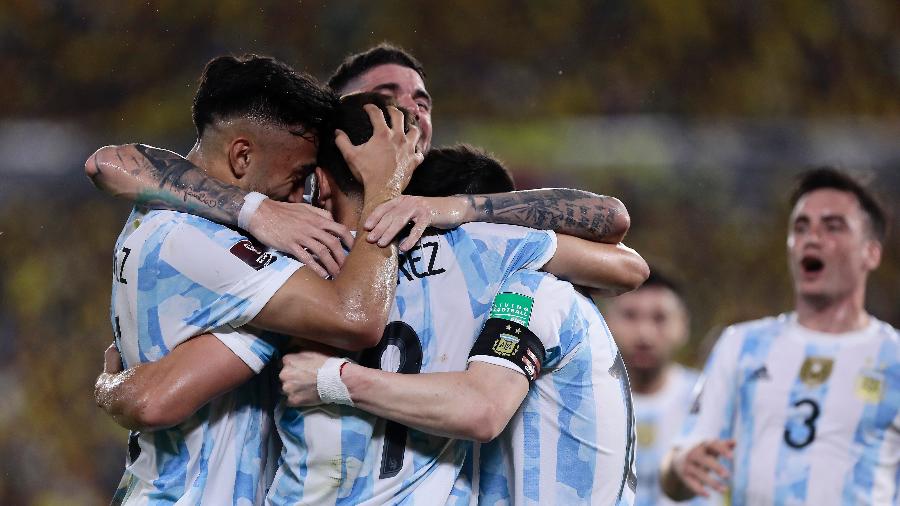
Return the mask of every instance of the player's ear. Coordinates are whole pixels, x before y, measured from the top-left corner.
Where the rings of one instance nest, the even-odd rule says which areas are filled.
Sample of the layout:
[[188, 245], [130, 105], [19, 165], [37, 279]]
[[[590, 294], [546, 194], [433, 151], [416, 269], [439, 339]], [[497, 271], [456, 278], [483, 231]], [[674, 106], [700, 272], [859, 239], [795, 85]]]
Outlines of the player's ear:
[[228, 155], [230, 168], [233, 175], [236, 179], [242, 179], [248, 172], [251, 160], [252, 143], [247, 137], [235, 137], [231, 142], [229, 146]]
[[876, 269], [880, 265], [882, 254], [882, 246], [880, 242], [870, 238], [866, 243], [864, 247], [864, 260], [866, 269], [871, 271]]
[[331, 206], [334, 195], [334, 183], [327, 172], [320, 167], [316, 167], [315, 172], [318, 185], [318, 195], [312, 205], [331, 211]]

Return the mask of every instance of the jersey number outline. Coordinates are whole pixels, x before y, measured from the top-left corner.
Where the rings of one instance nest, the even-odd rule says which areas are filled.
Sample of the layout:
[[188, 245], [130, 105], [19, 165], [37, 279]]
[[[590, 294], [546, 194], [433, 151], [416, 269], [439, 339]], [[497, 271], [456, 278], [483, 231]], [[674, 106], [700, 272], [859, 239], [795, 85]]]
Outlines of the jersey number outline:
[[[421, 342], [418, 335], [414, 329], [404, 322], [400, 321], [393, 321], [386, 326], [381, 340], [379, 344], [362, 352], [359, 362], [361, 365], [375, 369], [382, 369], [382, 360], [388, 346], [394, 346], [399, 349], [399, 366], [395, 372], [406, 374], [415, 374], [420, 372], [423, 358], [423, 352]], [[408, 429], [405, 425], [392, 421], [387, 421], [385, 427], [385, 434], [379, 479], [395, 477], [403, 467]]]
[[806, 438], [800, 441], [796, 441], [792, 436], [791, 427], [786, 427], [784, 433], [784, 440], [787, 445], [795, 449], [801, 449], [812, 443], [816, 435], [816, 428], [815, 423], [820, 414], [820, 409], [819, 405], [815, 400], [806, 398], [799, 400], [793, 404], [794, 409], [806, 405], [810, 406], [810, 414], [803, 420], [803, 424], [808, 428], [808, 433]]

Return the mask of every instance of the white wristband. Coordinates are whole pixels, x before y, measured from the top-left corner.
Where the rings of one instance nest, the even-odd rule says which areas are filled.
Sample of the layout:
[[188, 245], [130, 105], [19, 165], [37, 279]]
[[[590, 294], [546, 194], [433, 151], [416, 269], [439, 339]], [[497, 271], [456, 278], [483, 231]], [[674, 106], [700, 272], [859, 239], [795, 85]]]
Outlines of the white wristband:
[[244, 196], [244, 202], [239, 212], [238, 219], [238, 227], [244, 230], [248, 229], [252, 217], [263, 200], [269, 198], [265, 195], [258, 192], [250, 192]]
[[317, 370], [317, 388], [320, 398], [324, 403], [341, 404], [350, 406], [354, 406], [348, 390], [341, 378], [340, 373], [343, 364], [351, 362], [348, 358], [331, 357]]

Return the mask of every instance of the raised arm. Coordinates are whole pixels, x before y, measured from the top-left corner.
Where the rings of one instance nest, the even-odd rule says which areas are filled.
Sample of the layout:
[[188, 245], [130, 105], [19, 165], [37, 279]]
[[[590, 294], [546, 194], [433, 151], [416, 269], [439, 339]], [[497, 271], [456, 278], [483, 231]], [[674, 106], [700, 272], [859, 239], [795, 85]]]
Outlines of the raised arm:
[[[177, 153], [140, 144], [101, 147], [85, 162], [85, 173], [97, 188], [114, 196], [130, 200], [141, 206], [179, 211], [194, 214], [225, 225], [238, 226], [238, 217], [247, 192], [206, 175], [204, 171]], [[332, 220], [328, 212], [306, 204], [277, 202], [265, 198], [248, 222], [246, 231], [269, 247], [289, 253], [308, 265], [320, 275], [336, 275], [346, 256], [341, 241], [349, 247], [354, 240], [348, 229]]]
[[400, 243], [401, 250], [407, 250], [413, 246], [428, 226], [449, 229], [468, 222], [477, 221], [516, 225], [545, 230], [550, 230], [596, 242], [613, 244], [621, 242], [630, 226], [630, 218], [624, 205], [616, 198], [573, 189], [540, 189], [483, 195], [460, 195], [449, 197], [435, 197], [401, 196], [376, 209], [364, 226], [370, 231], [366, 239], [384, 246], [395, 238], [410, 222], [414, 223], [411, 233]]

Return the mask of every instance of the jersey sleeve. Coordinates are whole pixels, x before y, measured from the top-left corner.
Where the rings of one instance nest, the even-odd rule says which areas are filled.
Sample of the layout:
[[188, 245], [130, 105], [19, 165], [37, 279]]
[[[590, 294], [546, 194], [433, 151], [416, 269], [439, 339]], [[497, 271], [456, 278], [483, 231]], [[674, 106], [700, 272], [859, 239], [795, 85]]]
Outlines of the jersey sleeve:
[[675, 439], [673, 446], [688, 447], [707, 439], [726, 439], [732, 437], [738, 384], [737, 371], [741, 340], [740, 334], [731, 326], [721, 336], [715, 346], [704, 368], [702, 375], [695, 385], [692, 405], [683, 425], [681, 435]]
[[256, 373], [261, 372], [264, 367], [280, 355], [279, 349], [284, 337], [276, 334], [260, 330], [252, 332], [247, 327], [235, 328], [227, 325], [211, 331], [213, 335], [243, 361], [249, 367]]
[[302, 264], [290, 257], [279, 252], [267, 251], [246, 237], [230, 229], [223, 227], [215, 233], [187, 223], [182, 223], [172, 229], [163, 243], [159, 255], [157, 283], [169, 279], [181, 288], [180, 298], [187, 304], [191, 304], [193, 309], [184, 319], [185, 324], [196, 328], [203, 332], [225, 326], [237, 328], [252, 320], [275, 293]]
[[557, 244], [557, 238], [555, 232], [538, 230], [512, 225], [481, 223], [468, 223], [460, 227], [468, 233], [481, 248], [497, 251], [502, 254], [501, 260], [503, 264], [504, 272], [508, 274], [520, 269], [539, 270], [555, 255]]
[[560, 347], [560, 333], [565, 315], [566, 303], [572, 301], [566, 292], [566, 283], [558, 280], [550, 274], [525, 270], [520, 270], [513, 273], [504, 283], [492, 304], [490, 314], [470, 353], [469, 362], [484, 362], [512, 369], [524, 375], [531, 381], [535, 380], [547, 362], [548, 354]]

